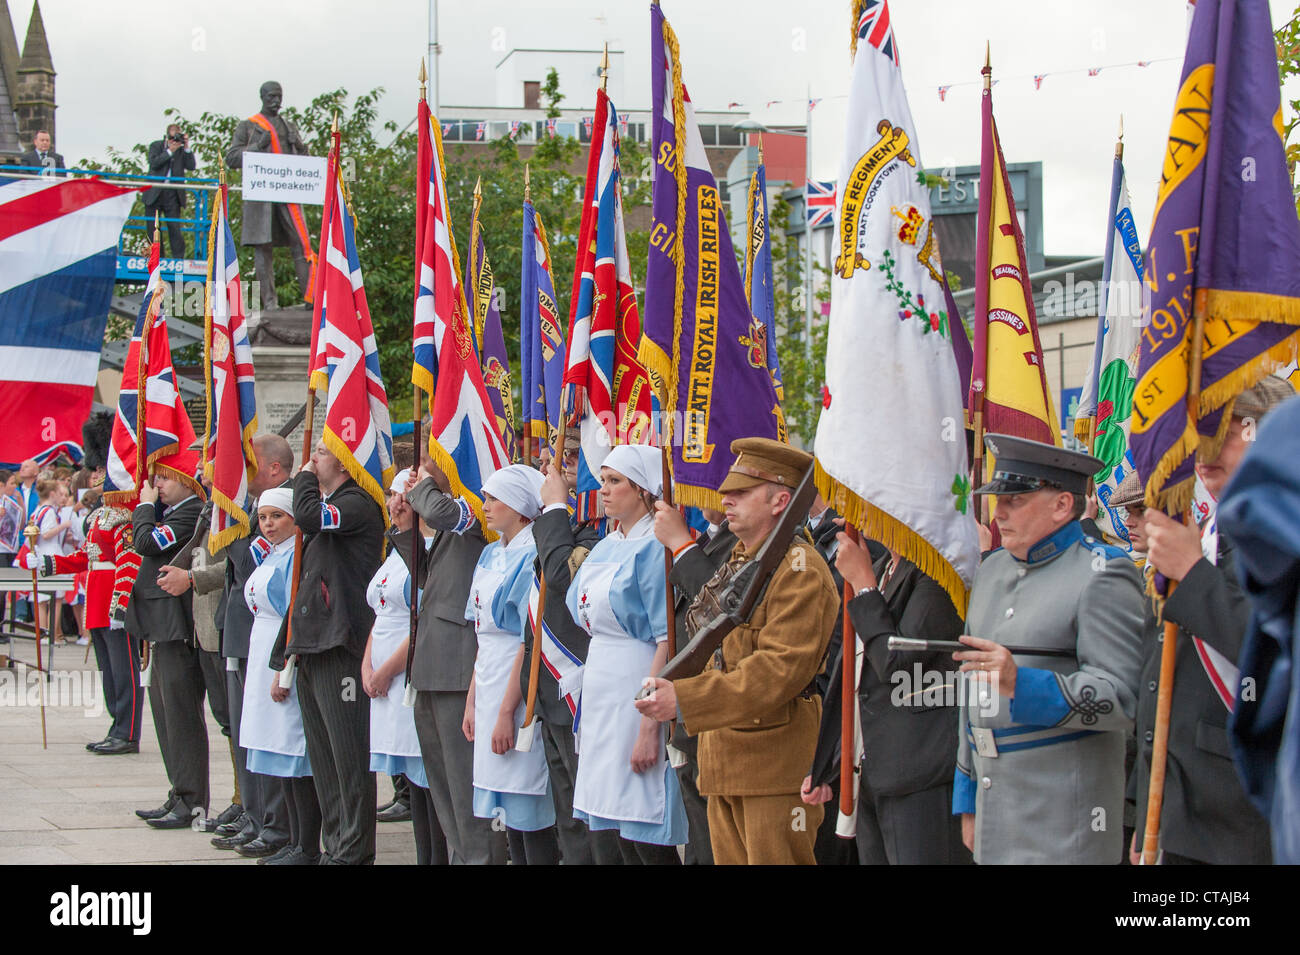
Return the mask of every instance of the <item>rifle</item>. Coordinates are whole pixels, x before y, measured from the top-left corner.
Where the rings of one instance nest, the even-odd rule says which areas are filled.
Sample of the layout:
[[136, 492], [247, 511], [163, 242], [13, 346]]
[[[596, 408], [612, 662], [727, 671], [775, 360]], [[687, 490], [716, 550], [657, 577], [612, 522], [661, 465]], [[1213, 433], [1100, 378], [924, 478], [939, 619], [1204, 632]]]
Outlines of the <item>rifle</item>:
[[[920, 639], [891, 636], [888, 639], [888, 649], [892, 651], [917, 652], [938, 651], [950, 651], [954, 652], [978, 649], [958, 641]], [[1014, 655], [1061, 657], [1064, 658], [1076, 658], [1076, 652], [1070, 649], [1023, 646], [1005, 646], [1007, 650]]]
[[[813, 470], [810, 466], [776, 524], [752, 559], [746, 562], [731, 580], [719, 601], [724, 611], [700, 628], [690, 641], [669, 661], [657, 677], [669, 681], [693, 676], [703, 671], [709, 660], [735, 628], [747, 622], [764, 596], [771, 579], [785, 557], [791, 543], [803, 525], [816, 491], [813, 481]], [[652, 690], [643, 686], [636, 699], [648, 698]]]

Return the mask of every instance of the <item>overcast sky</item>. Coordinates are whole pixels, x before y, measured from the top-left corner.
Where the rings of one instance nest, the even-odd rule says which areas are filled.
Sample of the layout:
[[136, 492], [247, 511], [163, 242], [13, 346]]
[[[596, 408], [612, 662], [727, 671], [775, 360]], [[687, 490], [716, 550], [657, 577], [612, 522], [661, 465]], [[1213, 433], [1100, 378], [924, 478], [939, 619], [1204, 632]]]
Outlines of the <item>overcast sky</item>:
[[[1141, 235], [1146, 236], [1185, 43], [1186, 0], [890, 0], [904, 77], [926, 167], [979, 162], [979, 75], [986, 37], [992, 46], [995, 109], [1007, 162], [1044, 162], [1045, 251], [1101, 255], [1114, 140], [1120, 112], [1124, 112], [1127, 173]], [[304, 105], [316, 93], [341, 86], [353, 92], [383, 85], [382, 118], [405, 124], [414, 114], [419, 60], [428, 45], [428, 0], [175, 0], [159, 3], [42, 0], [41, 6], [57, 75], [57, 146], [71, 162], [160, 137], [164, 107], [174, 106], [193, 119], [208, 110], [249, 115], [258, 108], [257, 88], [265, 78], [281, 81], [288, 104]], [[837, 176], [847, 102], [850, 3], [845, 0], [663, 0], [664, 11], [679, 36], [685, 80], [698, 109], [722, 109], [739, 100], [764, 124], [802, 124], [805, 89], [824, 100], [815, 110], [813, 175], [827, 180]], [[494, 105], [494, 66], [510, 48], [598, 48], [603, 41], [625, 51], [624, 110], [649, 107], [649, 4], [624, 0], [444, 0], [439, 5], [441, 103], [455, 105]], [[8, 0], [21, 47], [30, 11], [28, 0]], [[1297, 0], [1271, 0], [1274, 27], [1289, 19]], [[594, 90], [569, 89], [566, 107], [584, 107], [594, 102]], [[1030, 76], [1048, 73], [1037, 92]], [[940, 103], [938, 85], [954, 86]], [[1157, 60], [1144, 68], [1118, 64]]]

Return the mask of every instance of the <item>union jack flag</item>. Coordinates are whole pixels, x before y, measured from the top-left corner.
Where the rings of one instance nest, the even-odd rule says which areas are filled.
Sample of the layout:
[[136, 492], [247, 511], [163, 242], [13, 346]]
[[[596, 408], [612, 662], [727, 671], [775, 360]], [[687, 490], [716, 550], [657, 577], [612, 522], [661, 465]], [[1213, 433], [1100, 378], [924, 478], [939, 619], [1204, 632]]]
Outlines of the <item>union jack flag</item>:
[[557, 119], [551, 118], [546, 120], [546, 127], [548, 136], [553, 137], [557, 136]]
[[946, 94], [951, 88], [953, 84], [948, 84], [938, 86], [938, 94], [941, 102], [946, 100]]
[[444, 137], [449, 136], [452, 130], [454, 123], [445, 123], [442, 127]]
[[1101, 71], [1101, 67], [1095, 68], [1089, 68], [1086, 74], [1090, 77], [1097, 76]]
[[512, 139], [516, 138], [520, 128], [520, 121], [510, 121], [509, 126], [510, 130], [509, 134]]
[[887, 0], [865, 0], [865, 5], [859, 18], [857, 35], [894, 61], [895, 66], [899, 66], [899, 57], [891, 23]]
[[616, 126], [617, 115], [604, 91], [598, 89], [595, 131], [589, 155], [565, 362], [565, 421], [576, 422], [581, 432], [578, 477], [579, 520], [595, 517], [594, 500], [600, 466], [614, 444], [653, 444], [651, 391], [646, 370], [636, 356], [642, 328], [631, 276], [621, 200]]
[[[496, 427], [496, 416], [488, 399], [469, 323], [469, 311], [451, 225], [442, 158], [442, 143], [426, 102], [422, 100], [418, 108], [416, 259], [417, 274], [414, 317], [412, 382], [429, 397], [431, 425], [428, 451], [450, 481], [454, 493], [466, 501], [482, 526], [483, 514], [480, 493], [484, 481], [499, 468], [509, 465], [511, 458]], [[490, 540], [496, 536], [484, 528]]]
[[815, 109], [818, 104], [822, 98], [813, 98], [808, 100], [808, 111], [810, 112]]
[[1047, 74], [1035, 74], [1033, 78], [1035, 90], [1041, 89], [1041, 84], [1046, 75]]
[[386, 496], [394, 473], [391, 427], [387, 399], [355, 241], [354, 222], [339, 175], [339, 139], [336, 133], [328, 164], [325, 203], [323, 210], [311, 361], [311, 387], [326, 393], [322, 441], [343, 465], [352, 479], [377, 501], [387, 520]]
[[486, 126], [486, 122], [478, 122], [476, 130], [476, 140], [483, 140], [485, 136]]
[[585, 133], [589, 136], [592, 134], [594, 117], [590, 116], [584, 116], [582, 119], [583, 126]]
[[150, 275], [126, 357], [106, 465], [104, 500], [109, 504], [128, 505], [137, 499], [141, 483], [158, 470], [183, 482], [202, 497], [202, 487], [194, 478], [198, 463], [198, 453], [189, 449], [195, 440], [194, 431], [180, 397], [170, 351], [165, 314], [162, 308], [164, 281], [161, 275], [159, 242], [156, 235], [150, 251]]
[[834, 181], [822, 181], [806, 180], [806, 191], [807, 218], [810, 226], [815, 227], [832, 218], [836, 201], [836, 185]]
[[251, 440], [257, 429], [254, 371], [243, 306], [237, 249], [228, 220], [226, 187], [222, 186], [209, 237], [209, 266], [205, 326], [206, 423], [202, 470], [212, 483], [213, 510], [208, 546], [214, 556], [222, 547], [250, 532], [250, 517], [245, 507], [248, 496], [248, 482], [258, 470]]
[[619, 136], [626, 136], [628, 132], [628, 119], [626, 115], [619, 116]]

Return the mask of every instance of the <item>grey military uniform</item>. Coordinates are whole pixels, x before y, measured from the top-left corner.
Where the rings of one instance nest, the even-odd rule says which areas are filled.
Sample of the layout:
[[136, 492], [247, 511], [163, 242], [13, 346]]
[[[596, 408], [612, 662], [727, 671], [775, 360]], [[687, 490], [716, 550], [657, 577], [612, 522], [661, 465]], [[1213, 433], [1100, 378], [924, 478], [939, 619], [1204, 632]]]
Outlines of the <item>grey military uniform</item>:
[[974, 859], [983, 864], [1065, 863], [1118, 864], [1124, 851], [1122, 821], [1125, 783], [1125, 737], [1133, 726], [1141, 664], [1142, 592], [1138, 572], [1125, 552], [1085, 536], [1073, 521], [1035, 545], [1021, 562], [1002, 549], [989, 555], [977, 574], [967, 614], [967, 632], [1002, 644], [1069, 649], [1077, 658], [1018, 655], [1015, 697], [1010, 700], [965, 674], [965, 704], [961, 707], [953, 812], [975, 812]]

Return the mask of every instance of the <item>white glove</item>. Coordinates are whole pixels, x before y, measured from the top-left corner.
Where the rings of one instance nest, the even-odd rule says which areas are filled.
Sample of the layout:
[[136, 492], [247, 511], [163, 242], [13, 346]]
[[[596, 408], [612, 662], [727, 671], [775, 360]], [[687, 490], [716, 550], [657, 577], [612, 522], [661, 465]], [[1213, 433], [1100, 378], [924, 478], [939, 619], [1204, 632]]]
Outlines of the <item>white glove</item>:
[[30, 571], [41, 569], [43, 562], [42, 557], [30, 552], [24, 555], [24, 568]]

